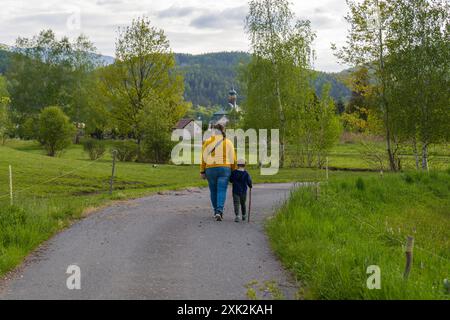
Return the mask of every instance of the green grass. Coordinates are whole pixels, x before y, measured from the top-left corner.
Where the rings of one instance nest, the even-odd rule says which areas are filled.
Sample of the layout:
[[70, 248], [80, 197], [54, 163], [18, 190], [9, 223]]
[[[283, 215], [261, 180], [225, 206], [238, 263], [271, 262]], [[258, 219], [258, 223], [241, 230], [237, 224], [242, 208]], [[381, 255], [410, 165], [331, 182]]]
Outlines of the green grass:
[[[302, 188], [292, 194], [290, 200], [266, 226], [273, 248], [286, 266], [292, 270], [302, 284], [302, 296], [311, 299], [450, 299], [450, 294], [445, 292], [443, 281], [450, 278], [450, 172], [411, 173], [362, 178], [350, 177], [335, 177], [327, 184], [321, 186], [318, 200], [314, 188]], [[403, 275], [405, 264], [404, 245], [409, 234], [415, 238], [414, 262], [409, 279], [404, 282]], [[378, 265], [381, 269], [381, 290], [369, 290], [366, 285], [367, 277], [366, 270], [369, 265]]]
[[[364, 150], [364, 148], [360, 142], [348, 142], [346, 143], [339, 143], [333, 148], [329, 154], [329, 163], [330, 167], [334, 167], [346, 169], [356, 168], [367, 169], [378, 169], [378, 167], [373, 163], [361, 156]], [[432, 169], [441, 169], [449, 167], [450, 163], [450, 148], [446, 145], [431, 145], [429, 152], [429, 164]], [[412, 148], [406, 147], [400, 154], [401, 161], [403, 169], [407, 170], [411, 170], [415, 169], [415, 157], [414, 159]], [[381, 152], [385, 149], [385, 143], [382, 141], [374, 143]], [[385, 165], [388, 163], [386, 158]]]
[[[172, 190], [190, 187], [206, 187], [206, 182], [199, 179], [199, 166], [181, 166], [163, 165], [155, 168], [150, 164], [127, 163], [118, 162], [116, 169], [115, 190], [112, 196], [108, 194], [111, 171], [111, 158], [109, 154], [95, 162], [90, 161], [79, 145], [72, 146], [59, 157], [55, 158], [47, 157], [41, 147], [35, 142], [12, 140], [0, 148], [0, 276], [20, 263], [27, 254], [58, 231], [68, 226], [75, 220], [81, 218], [86, 211], [106, 204], [113, 200], [130, 199], [164, 190]], [[255, 183], [261, 183], [324, 180], [325, 174], [324, 170], [301, 169], [283, 169], [275, 176], [261, 176], [257, 168], [249, 168]], [[14, 207], [9, 207], [9, 164], [13, 169]], [[340, 176], [348, 173], [333, 172], [332, 175]]]
[[[112, 201], [134, 198], [165, 190], [172, 190], [190, 187], [206, 187], [206, 182], [199, 179], [199, 166], [178, 166], [166, 165], [154, 167], [148, 164], [117, 162], [115, 188], [113, 195], [108, 194], [111, 171], [111, 158], [109, 154], [95, 162], [90, 161], [80, 145], [74, 145], [57, 158], [47, 157], [38, 143], [13, 140], [0, 147], [0, 275], [4, 274], [22, 262], [25, 256], [50, 237], [95, 208], [108, 204]], [[319, 256], [319, 250], [329, 250], [328, 243], [318, 241], [313, 245], [314, 234], [303, 234], [303, 220], [287, 225], [289, 216], [282, 212], [274, 221], [269, 229], [275, 248], [285, 262], [299, 274], [299, 263], [306, 261], [301, 270], [327, 268], [337, 255], [326, 254]], [[365, 191], [355, 191], [353, 186], [356, 179], [362, 177], [379, 181], [378, 173], [333, 171], [330, 175], [331, 182], [325, 197], [347, 184], [349, 189], [342, 198], [333, 200], [337, 208], [345, 212], [371, 212], [383, 204], [374, 204], [375, 195], [381, 197], [383, 188], [379, 186], [374, 195], [369, 191], [377, 184], [365, 183]], [[448, 215], [428, 210], [428, 205], [440, 209], [443, 200], [436, 202], [436, 192], [448, 192], [448, 188], [428, 191], [422, 184], [429, 180], [428, 188], [435, 185], [431, 176], [419, 183], [411, 176], [414, 181], [408, 187], [415, 187], [407, 194], [413, 199], [415, 193], [421, 195], [417, 210], [425, 214], [418, 229], [427, 226], [436, 243], [435, 247], [426, 243], [426, 248], [448, 256], [448, 239], [444, 241], [441, 229], [448, 230]], [[302, 181], [325, 181], [325, 171], [316, 169], [286, 168], [274, 176], [261, 176], [257, 168], [249, 167], [255, 183], [268, 183]], [[317, 221], [317, 228], [324, 228], [330, 238], [350, 237], [373, 236], [369, 230], [355, 228], [356, 224], [349, 221], [348, 217], [337, 216], [336, 209], [332, 209], [336, 218]], [[330, 161], [342, 161], [345, 166], [352, 160], [351, 166], [363, 167], [363, 163], [358, 155], [357, 145], [338, 145], [330, 157]], [[298, 207], [308, 210], [308, 219], [317, 220], [316, 214], [326, 217], [325, 211], [327, 207], [323, 199], [316, 203], [307, 194], [300, 196], [297, 205], [294, 198], [289, 208]], [[403, 225], [402, 218], [394, 209], [401, 204], [386, 204], [382, 223], [387, 220], [390, 226]], [[431, 278], [433, 271], [437, 276], [435, 284], [437, 287], [444, 271], [434, 260], [424, 260], [426, 271], [433, 268], [427, 275]], [[338, 280], [329, 292], [316, 291], [314, 286], [308, 286], [311, 297], [331, 298], [340, 291], [335, 288]], [[8, 165], [12, 165], [14, 182], [14, 206], [9, 206]], [[301, 240], [308, 254], [320, 260], [299, 258], [294, 240]], [[401, 246], [397, 244], [393, 247], [400, 272], [402, 260]], [[346, 275], [348, 283], [352, 281], [350, 275], [356, 273], [359, 277], [364, 265]], [[347, 223], [352, 227], [343, 234], [330, 232], [344, 230]], [[357, 243], [340, 250], [357, 250]], [[353, 297], [354, 290], [349, 290], [346, 297]], [[280, 240], [286, 241], [287, 246], [277, 245]], [[370, 201], [367, 208], [362, 205], [363, 201]], [[363, 251], [361, 258], [370, 259], [372, 255], [365, 256]], [[393, 257], [389, 253], [384, 259], [388, 261]], [[386, 183], [393, 178], [385, 174]], [[415, 264], [413, 271], [413, 278], [418, 270]], [[400, 184], [396, 179], [391, 189]], [[421, 253], [417, 251], [415, 262], [419, 263], [417, 259]], [[381, 257], [385, 254], [381, 251], [375, 251]], [[416, 216], [411, 208], [408, 214]], [[339, 242], [331, 247], [339, 247]], [[377, 293], [371, 292], [375, 299]], [[378, 227], [385, 226], [377, 222]], [[301, 257], [308, 257], [305, 252]], [[387, 199], [392, 199], [388, 193]]]

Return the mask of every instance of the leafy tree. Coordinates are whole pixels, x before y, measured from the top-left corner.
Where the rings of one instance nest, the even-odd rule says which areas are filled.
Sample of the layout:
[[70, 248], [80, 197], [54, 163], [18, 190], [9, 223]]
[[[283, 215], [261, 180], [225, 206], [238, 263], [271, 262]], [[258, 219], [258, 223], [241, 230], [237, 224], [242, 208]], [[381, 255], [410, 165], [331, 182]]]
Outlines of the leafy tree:
[[359, 109], [364, 108], [369, 108], [370, 100], [373, 96], [373, 92], [374, 90], [373, 86], [370, 82], [370, 77], [368, 68], [363, 66], [358, 68], [352, 72], [349, 81], [348, 79], [349, 84], [348, 84], [352, 91], [351, 97], [346, 109], [346, 112], [352, 114], [350, 113], [358, 112]]
[[[164, 101], [156, 101], [152, 104], [146, 105], [139, 115], [139, 131], [142, 132], [143, 146], [143, 151], [139, 156], [141, 161], [156, 163], [166, 163], [169, 159], [170, 153], [173, 146], [169, 129], [167, 128], [172, 128], [173, 123], [167, 115], [166, 113], [169, 108], [164, 106]], [[158, 105], [158, 108], [154, 108], [153, 105]]]
[[350, 29], [347, 38], [347, 44], [339, 50], [333, 45], [338, 58], [346, 63], [359, 67], [365, 67], [373, 69], [373, 75], [376, 82], [376, 93], [378, 110], [382, 117], [385, 128], [386, 148], [389, 159], [390, 169], [394, 171], [398, 170], [398, 160], [392, 145], [395, 138], [395, 124], [392, 120], [392, 107], [389, 100], [387, 92], [387, 85], [388, 73], [386, 67], [386, 60], [389, 53], [387, 45], [389, 41], [388, 31], [392, 17], [392, 7], [388, 6], [388, 1], [382, 0], [366, 0], [360, 1], [346, 0], [349, 7], [349, 12], [345, 19], [350, 25]]
[[9, 135], [11, 135], [13, 126], [10, 115], [9, 109], [9, 105], [10, 101], [8, 97], [0, 97], [0, 141], [2, 145], [4, 145]]
[[12, 55], [12, 60], [7, 72], [11, 102], [17, 112], [16, 123], [21, 124], [30, 116], [37, 115], [47, 105], [58, 105], [77, 122], [83, 122], [86, 93], [86, 88], [91, 87], [90, 73], [97, 65], [97, 57], [94, 53], [95, 49], [92, 44], [85, 36], [81, 36], [72, 42], [66, 37], [58, 40], [52, 30], [45, 30], [31, 38], [17, 38], [15, 51]]
[[0, 75], [0, 140], [1, 144], [5, 144], [7, 137], [13, 134], [13, 126], [11, 118], [10, 101], [8, 92], [6, 88], [6, 79]]
[[364, 133], [368, 128], [368, 122], [369, 112], [373, 116], [377, 116], [372, 106], [374, 103], [374, 85], [371, 83], [370, 78], [369, 69], [363, 66], [353, 70], [348, 80], [347, 80], [349, 88], [352, 90], [352, 94], [345, 111], [341, 118], [345, 129], [352, 132]]
[[[386, 65], [389, 72], [388, 85], [394, 111], [392, 117], [396, 123], [400, 134], [404, 140], [411, 141], [416, 158], [416, 168], [420, 166], [424, 169], [428, 169], [428, 149], [430, 144], [448, 141], [450, 129], [450, 111], [449, 107], [450, 93], [448, 89], [450, 85], [450, 44], [449, 39], [450, 35], [449, 20], [450, 5], [447, 1], [435, 0], [392, 0], [391, 4], [393, 16], [389, 31], [390, 40], [388, 44], [390, 54]], [[421, 144], [421, 157], [418, 148]]]
[[337, 141], [341, 133], [341, 126], [338, 118], [335, 112], [335, 107], [333, 99], [329, 95], [329, 86], [325, 86], [322, 95], [320, 99], [311, 89], [310, 100], [296, 109], [294, 114], [289, 115], [289, 141], [291, 146], [293, 146], [292, 154], [294, 159], [293, 165], [297, 165], [309, 167], [317, 166], [322, 167], [326, 159], [326, 155]]
[[[249, 36], [252, 50], [252, 59], [244, 75], [246, 79], [247, 99], [245, 107], [246, 125], [256, 128], [276, 128], [280, 130], [280, 165], [284, 166], [288, 121], [287, 114], [290, 108], [295, 106], [299, 102], [299, 92], [306, 96], [304, 89], [309, 87], [308, 77], [312, 56], [312, 50], [311, 45], [315, 35], [311, 30], [309, 21], [297, 20], [294, 15], [287, 0], [251, 0], [249, 4], [250, 10], [246, 20], [246, 31]], [[305, 99], [300, 99], [301, 103]]]
[[54, 157], [60, 152], [67, 148], [71, 144], [75, 129], [69, 119], [59, 107], [51, 106], [52, 107], [47, 107], [42, 110], [39, 119], [39, 139], [41, 143], [45, 148], [48, 156]]
[[34, 140], [39, 139], [39, 115], [35, 115], [37, 116], [33, 116], [27, 117], [20, 127], [18, 131], [18, 135], [21, 139], [30, 140]]
[[103, 82], [103, 76], [109, 72], [108, 67], [101, 67], [94, 71], [91, 76], [92, 81], [92, 85], [87, 89], [86, 106], [84, 109], [83, 114], [85, 119], [84, 122], [86, 126], [85, 131], [87, 135], [90, 135], [98, 139], [103, 139], [105, 136], [114, 137], [117, 130], [117, 125], [112, 114], [112, 101], [109, 94], [105, 92], [105, 85]]
[[120, 30], [119, 37], [116, 44], [116, 63], [104, 69], [101, 75], [102, 91], [111, 106], [111, 113], [121, 133], [136, 140], [140, 147], [144, 135], [142, 123], [143, 119], [142, 112], [146, 110], [158, 118], [153, 119], [154, 123], [158, 121], [164, 124], [161, 128], [167, 134], [171, 128], [186, 112], [187, 106], [183, 99], [183, 78], [175, 72], [175, 59], [170, 50], [169, 43], [163, 31], [153, 27], [147, 18], [143, 17], [133, 20], [130, 26]]
[[336, 104], [336, 113], [339, 115], [343, 114], [345, 111], [346, 107], [343, 101], [341, 100], [343, 99], [339, 99]]

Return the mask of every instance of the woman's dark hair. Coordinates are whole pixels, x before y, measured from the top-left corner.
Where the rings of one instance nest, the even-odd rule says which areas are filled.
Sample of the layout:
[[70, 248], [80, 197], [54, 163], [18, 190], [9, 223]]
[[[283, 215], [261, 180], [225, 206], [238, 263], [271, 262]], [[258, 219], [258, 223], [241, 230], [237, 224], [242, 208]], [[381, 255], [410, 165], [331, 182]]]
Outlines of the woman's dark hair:
[[224, 140], [226, 137], [226, 133], [224, 125], [220, 124], [215, 124], [213, 128], [220, 131], [222, 133]]

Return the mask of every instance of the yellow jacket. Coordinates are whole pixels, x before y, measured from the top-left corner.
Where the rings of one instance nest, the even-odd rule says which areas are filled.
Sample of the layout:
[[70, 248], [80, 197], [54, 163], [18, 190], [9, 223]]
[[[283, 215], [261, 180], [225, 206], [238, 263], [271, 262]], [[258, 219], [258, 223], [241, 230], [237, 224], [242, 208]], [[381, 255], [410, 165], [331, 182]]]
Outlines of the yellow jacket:
[[[228, 139], [223, 140], [223, 135], [214, 135], [208, 139], [203, 143], [202, 152], [202, 158], [200, 170], [203, 174], [207, 168], [222, 167], [229, 167], [234, 171], [237, 167], [236, 155], [233, 143]], [[213, 148], [217, 145], [216, 149], [213, 152]]]

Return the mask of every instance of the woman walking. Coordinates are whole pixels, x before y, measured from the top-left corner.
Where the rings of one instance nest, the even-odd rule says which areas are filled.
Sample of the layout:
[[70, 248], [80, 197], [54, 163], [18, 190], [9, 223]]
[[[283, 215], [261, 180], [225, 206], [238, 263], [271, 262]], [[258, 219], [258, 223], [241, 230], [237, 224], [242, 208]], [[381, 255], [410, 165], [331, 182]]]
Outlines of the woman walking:
[[210, 191], [211, 201], [214, 212], [214, 216], [217, 221], [222, 221], [230, 176], [232, 171], [236, 169], [236, 156], [233, 143], [228, 138], [227, 140], [224, 125], [218, 124], [213, 127], [213, 135], [203, 143], [202, 151], [201, 172], [201, 176], [203, 179], [207, 179]]

